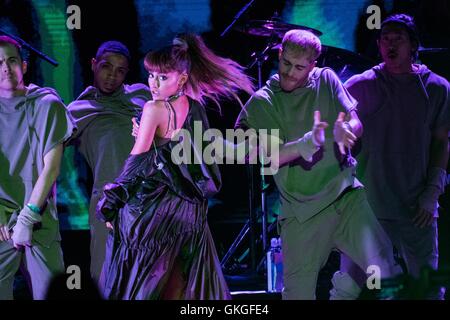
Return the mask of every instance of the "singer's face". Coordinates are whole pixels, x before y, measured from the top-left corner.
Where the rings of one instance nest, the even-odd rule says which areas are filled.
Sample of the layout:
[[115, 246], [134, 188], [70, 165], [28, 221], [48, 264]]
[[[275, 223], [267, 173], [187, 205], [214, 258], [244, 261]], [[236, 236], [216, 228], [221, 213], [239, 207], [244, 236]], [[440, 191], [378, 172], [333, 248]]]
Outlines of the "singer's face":
[[16, 47], [11, 44], [2, 44], [0, 47], [0, 92], [2, 93], [13, 92], [24, 87], [23, 76], [26, 71], [26, 63], [22, 61]]
[[94, 86], [99, 89], [102, 93], [106, 94], [110, 94], [116, 91], [123, 83], [128, 72], [129, 68], [128, 59], [124, 56], [120, 54], [110, 52], [106, 52], [97, 60], [92, 58], [92, 69], [94, 73]]
[[178, 71], [166, 72], [161, 72], [153, 70], [149, 70], [148, 82], [151, 93], [154, 100], [164, 100], [175, 94], [181, 89], [182, 79], [183, 75], [181, 75]]
[[280, 85], [283, 91], [289, 92], [294, 90], [305, 85], [309, 76], [309, 74], [316, 64], [315, 61], [310, 62], [307, 56], [298, 54], [294, 51], [290, 49], [286, 49], [284, 50], [280, 49], [279, 56], [279, 68]]

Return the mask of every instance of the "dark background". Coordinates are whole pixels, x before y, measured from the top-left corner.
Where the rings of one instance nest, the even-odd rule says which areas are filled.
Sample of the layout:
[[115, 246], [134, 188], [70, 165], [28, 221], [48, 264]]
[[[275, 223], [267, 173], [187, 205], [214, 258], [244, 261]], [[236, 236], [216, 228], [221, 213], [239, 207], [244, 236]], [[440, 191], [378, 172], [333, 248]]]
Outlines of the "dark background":
[[[92, 74], [89, 61], [103, 41], [114, 39], [125, 42], [133, 56], [127, 83], [144, 82], [146, 77], [142, 65], [142, 58], [149, 49], [169, 43], [174, 34], [173, 30], [163, 30], [171, 17], [166, 10], [145, 20], [146, 31], [139, 28], [138, 15], [143, 5], [156, 5], [157, 1], [78, 1], [55, 1], [60, 7], [75, 4], [82, 8], [82, 29], [72, 31], [70, 40], [73, 44], [73, 64], [75, 72], [66, 76], [75, 79], [69, 94], [74, 99], [84, 88], [92, 83]], [[220, 258], [227, 253], [250, 217], [250, 200], [255, 208], [253, 214], [259, 214], [260, 182], [257, 173], [258, 169], [240, 165], [222, 165], [223, 188], [219, 195], [211, 201], [209, 220]], [[232, 58], [247, 67], [253, 62], [250, 54], [263, 50], [268, 38], [246, 34], [243, 27], [250, 20], [270, 19], [277, 13], [282, 15], [286, 7], [295, 5], [296, 1], [256, 1], [241, 17], [236, 26], [223, 37], [219, 35], [248, 1], [227, 1], [213, 0], [209, 2], [210, 14], [209, 28], [201, 33], [207, 44], [219, 54]], [[416, 19], [421, 35], [423, 48], [450, 48], [450, 3], [444, 0], [424, 1], [346, 1], [349, 5], [353, 3], [376, 4], [382, 8], [382, 19], [389, 14], [399, 12], [412, 14]], [[331, 67], [340, 75], [343, 81], [353, 74], [361, 72], [378, 62], [379, 58], [375, 42], [376, 30], [368, 30], [366, 26], [367, 15], [363, 11], [358, 19], [359, 23], [352, 32], [355, 36], [354, 52], [329, 46], [319, 60], [319, 65]], [[255, 249], [252, 262], [248, 250], [250, 246], [250, 233], [244, 237], [224, 266], [232, 288], [252, 289], [265, 288], [263, 259], [264, 255], [260, 240], [261, 232], [259, 224], [253, 229]], [[22, 38], [41, 50], [46, 41], [39, 31], [40, 23], [36, 10], [39, 1], [16, 0], [12, 1], [0, 1], [0, 27]], [[88, 263], [89, 235], [86, 230], [65, 230], [63, 234], [66, 263], [82, 265], [85, 269]], [[449, 266], [450, 197], [448, 190], [441, 198], [440, 239], [441, 266]], [[448, 50], [433, 50], [420, 53], [420, 60], [437, 73], [450, 80], [450, 54]], [[237, 103], [223, 102], [221, 113], [212, 108], [208, 110], [211, 126], [220, 129], [232, 128], [240, 109]], [[44, 69], [49, 67], [34, 55], [29, 55], [30, 72], [26, 75], [26, 80], [41, 85], [52, 86], [65, 79], [53, 79], [53, 83], [44, 80]], [[268, 199], [270, 230], [268, 237], [277, 236], [273, 223], [278, 212], [277, 193], [272, 180], [268, 177], [267, 195]], [[333, 253], [319, 281], [319, 298], [326, 298], [329, 284], [329, 278], [338, 266], [338, 255]], [[263, 82], [276, 68], [276, 50], [268, 50], [267, 57], [261, 68]], [[79, 168], [79, 181], [87, 184], [79, 187], [87, 198], [89, 191], [89, 172], [77, 158], [72, 168]], [[71, 204], [63, 197], [59, 198], [62, 221], [70, 221], [70, 215], [87, 213], [71, 212]], [[338, 4], [343, 1], [316, 1], [332, 8], [334, 3]], [[253, 67], [247, 71], [257, 80], [257, 68]], [[249, 184], [249, 176], [254, 178], [253, 190]], [[192, 26], [186, 24], [186, 31], [196, 31]], [[244, 103], [249, 96], [240, 95]], [[345, 12], [339, 11], [336, 15], [345, 16]], [[174, 9], [177, 1], [170, 1]], [[64, 229], [77, 229], [69, 227]]]

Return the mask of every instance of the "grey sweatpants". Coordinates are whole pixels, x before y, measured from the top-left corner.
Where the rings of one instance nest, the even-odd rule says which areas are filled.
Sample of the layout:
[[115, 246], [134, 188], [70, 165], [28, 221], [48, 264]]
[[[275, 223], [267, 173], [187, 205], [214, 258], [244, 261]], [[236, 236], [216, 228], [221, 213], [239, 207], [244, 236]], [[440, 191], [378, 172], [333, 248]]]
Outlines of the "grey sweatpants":
[[[400, 256], [404, 261], [407, 269], [408, 274], [417, 279], [420, 277], [420, 272], [422, 268], [427, 266], [434, 270], [438, 269], [438, 230], [436, 218], [432, 225], [422, 228], [415, 226], [412, 220], [405, 219], [399, 220], [379, 219], [380, 223], [388, 235], [393, 244], [396, 248]], [[355, 265], [351, 258], [343, 254], [341, 257], [341, 268], [345, 273], [349, 273], [352, 278], [360, 277], [361, 271], [355, 267]], [[348, 287], [349, 283], [352, 279], [345, 276], [345, 282], [334, 282], [334, 288], [332, 298], [337, 300], [344, 299], [343, 293], [346, 291], [342, 288]], [[440, 287], [428, 293], [427, 298], [440, 300], [444, 300], [444, 292]], [[355, 300], [361, 291], [356, 289], [351, 294]]]
[[315, 299], [316, 285], [319, 271], [326, 263], [329, 255], [333, 249], [338, 249], [352, 258], [363, 270], [367, 270], [368, 266], [375, 265], [380, 268], [382, 278], [391, 276], [394, 271], [390, 268], [393, 264], [392, 246], [386, 234], [373, 213], [368, 203], [363, 189], [356, 189], [348, 192], [321, 212], [301, 224], [295, 217], [280, 219], [279, 224], [281, 230], [283, 261], [284, 289], [282, 295], [284, 299], [299, 299], [304, 300]]
[[46, 297], [48, 287], [53, 277], [65, 271], [64, 268], [63, 255], [59, 241], [54, 241], [48, 248], [40, 245], [36, 245], [29, 247], [25, 247], [20, 250], [15, 249], [11, 240], [0, 242], [0, 300], [13, 300], [13, 289], [14, 277], [16, 273], [20, 268], [31, 287], [34, 300], [42, 300]]
[[397, 249], [400, 255], [404, 260], [409, 274], [416, 278], [420, 276], [421, 267], [428, 266], [435, 270], [438, 268], [438, 233], [437, 220], [435, 219], [432, 225], [422, 228], [415, 226], [411, 220], [391, 220], [379, 219], [379, 221], [388, 235], [394, 245]]
[[96, 206], [100, 197], [103, 193], [101, 191], [97, 192], [94, 191], [90, 203], [89, 214], [90, 234], [91, 238], [90, 243], [90, 255], [91, 259], [90, 264], [90, 270], [91, 276], [97, 284], [101, 286], [103, 281], [101, 279], [101, 273], [104, 261], [105, 261], [106, 243], [109, 235], [109, 231], [106, 227], [105, 223], [97, 219], [95, 215]]

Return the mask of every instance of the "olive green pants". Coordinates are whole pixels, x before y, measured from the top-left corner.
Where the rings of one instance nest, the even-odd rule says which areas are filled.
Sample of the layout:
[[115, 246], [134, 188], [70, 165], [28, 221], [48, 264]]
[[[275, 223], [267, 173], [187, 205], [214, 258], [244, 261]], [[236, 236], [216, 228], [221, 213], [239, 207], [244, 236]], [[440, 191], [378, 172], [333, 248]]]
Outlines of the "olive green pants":
[[295, 299], [306, 300], [315, 299], [316, 284], [320, 269], [325, 265], [332, 250], [336, 249], [346, 254], [364, 270], [373, 265], [379, 267], [382, 278], [388, 278], [395, 272], [392, 268], [393, 264], [392, 246], [386, 234], [373, 213], [368, 203], [363, 189], [354, 189], [346, 193], [326, 208], [308, 220], [301, 223], [295, 217], [278, 220], [282, 241], [284, 288], [282, 295], [284, 299]]
[[48, 248], [40, 245], [34, 245], [30, 247], [25, 247], [19, 250], [14, 247], [11, 240], [0, 242], [0, 300], [13, 300], [13, 287], [15, 274], [20, 269], [30, 285], [34, 300], [43, 300], [46, 296], [48, 287], [53, 277], [65, 271], [64, 268], [63, 255], [59, 241], [54, 241]]

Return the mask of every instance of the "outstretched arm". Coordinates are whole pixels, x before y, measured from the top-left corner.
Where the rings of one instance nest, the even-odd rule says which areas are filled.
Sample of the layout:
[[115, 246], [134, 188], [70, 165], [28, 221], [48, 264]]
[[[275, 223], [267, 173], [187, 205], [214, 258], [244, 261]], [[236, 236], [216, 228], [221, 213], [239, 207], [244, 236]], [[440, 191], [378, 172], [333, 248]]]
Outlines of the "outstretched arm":
[[[325, 130], [328, 126], [328, 123], [321, 121], [321, 116], [320, 111], [314, 111], [314, 120], [312, 130], [306, 133], [300, 138], [294, 141], [288, 142], [283, 145], [279, 139], [277, 140], [272, 137], [268, 140], [272, 145], [265, 146], [265, 149], [269, 156], [272, 164], [276, 164], [280, 167], [301, 157], [310, 162], [314, 153], [318, 151], [320, 147], [324, 145], [325, 141]], [[273, 143], [278, 144], [273, 148]]]
[[[260, 133], [259, 136], [255, 132], [248, 134], [243, 142], [237, 144], [222, 138], [221, 134], [214, 140], [216, 155], [219, 158], [223, 158], [231, 160], [235, 160], [239, 163], [246, 161], [253, 163], [256, 157], [265, 158], [266, 164], [271, 164], [271, 168], [278, 168], [278, 167], [302, 157], [311, 162], [312, 155], [325, 143], [324, 130], [328, 125], [326, 122], [321, 122], [320, 117], [320, 112], [316, 111], [314, 115], [314, 123], [311, 131], [307, 132], [304, 136], [294, 141], [284, 143], [277, 135]], [[258, 140], [260, 145], [257, 147]]]

